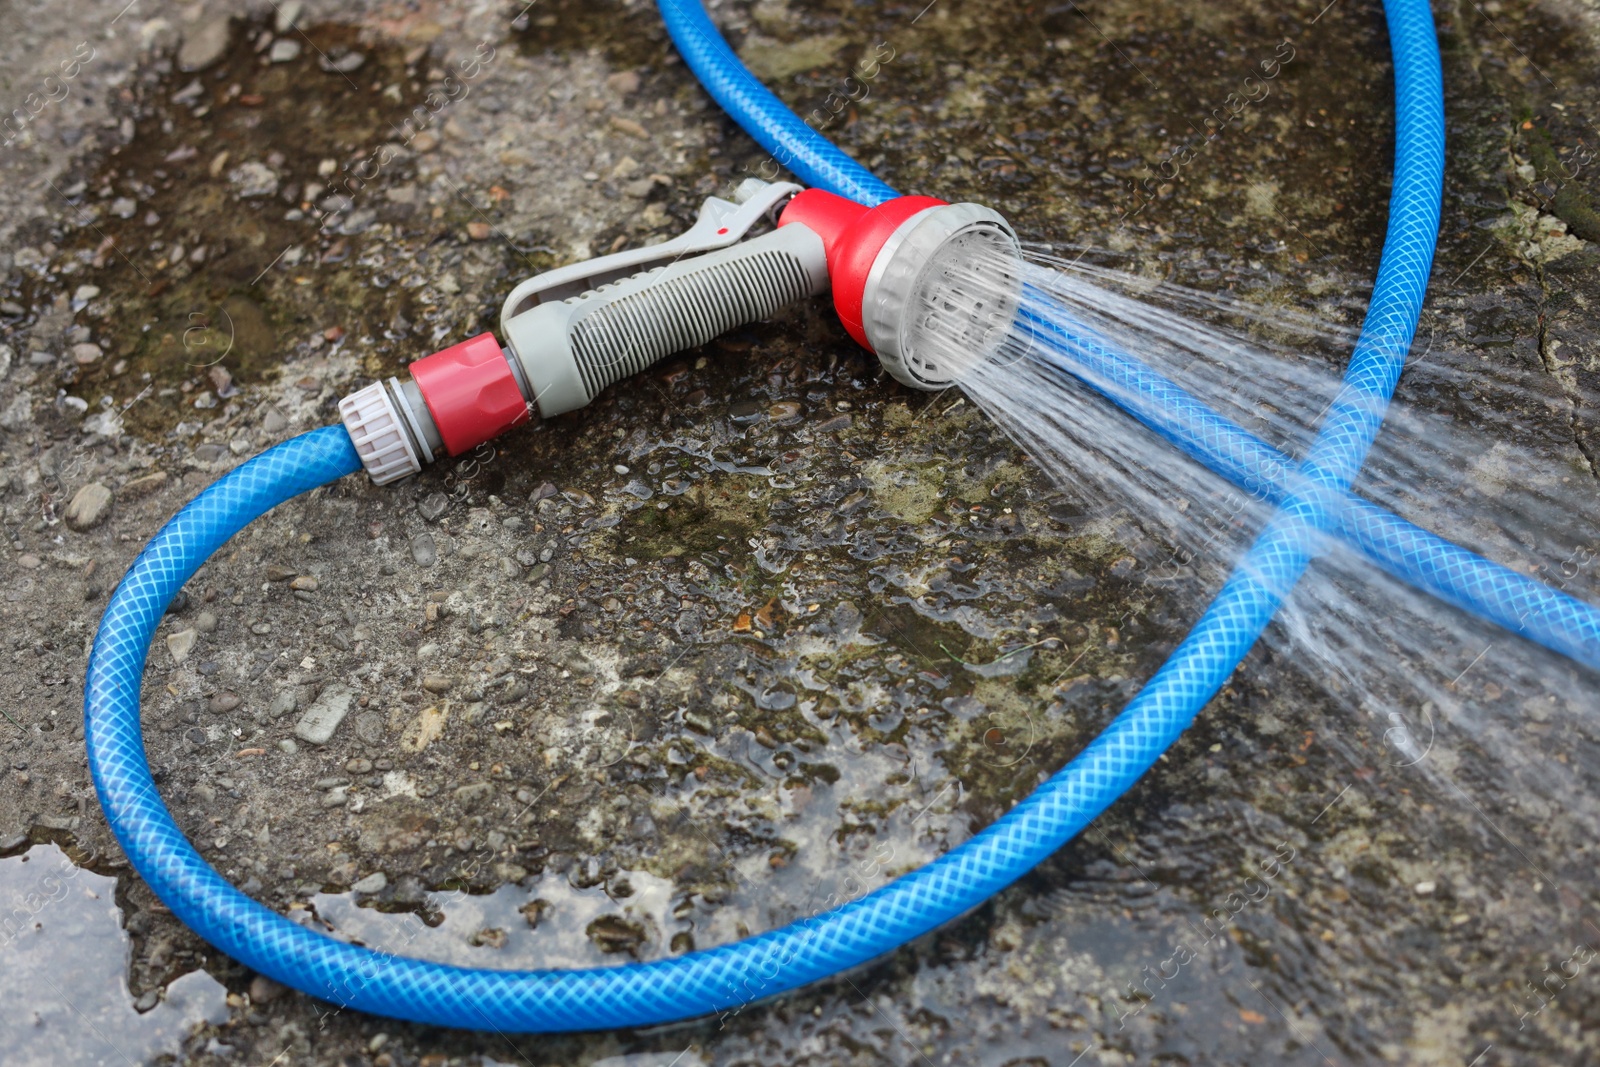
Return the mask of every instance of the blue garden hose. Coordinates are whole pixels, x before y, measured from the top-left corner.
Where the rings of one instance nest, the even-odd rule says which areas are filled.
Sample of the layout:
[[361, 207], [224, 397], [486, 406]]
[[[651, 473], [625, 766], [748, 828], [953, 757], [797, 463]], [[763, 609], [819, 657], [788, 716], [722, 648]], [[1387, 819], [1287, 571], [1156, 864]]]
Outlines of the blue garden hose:
[[[1432, 259], [1438, 217], [1443, 155], [1442, 91], [1436, 40], [1426, 0], [1386, 0], [1396, 83], [1397, 149], [1388, 233], [1369, 312], [1339, 396], [1300, 469], [1301, 478], [1195, 628], [1129, 706], [1073, 761], [997, 821], [933, 862], [857, 900], [743, 941], [670, 959], [593, 970], [481, 971], [392, 956], [340, 942], [296, 925], [245, 896], [209, 867], [184, 837], [161, 802], [145, 758], [139, 724], [139, 694], [144, 658], [167, 602], [215, 549], [259, 515], [292, 496], [361, 469], [343, 428], [320, 429], [275, 447], [227, 474], [174, 517], [142, 552], [113, 596], [94, 644], [86, 687], [86, 736], [91, 770], [110, 826], [136, 869], [177, 916], [213, 945], [251, 968], [330, 1002], [425, 1023], [511, 1032], [579, 1030], [644, 1025], [734, 1008], [871, 960], [979, 905], [1067, 842], [1146, 771], [1234, 670], [1316, 551], [1377, 432], [1412, 338]], [[668, 28], [692, 69], [738, 121], [807, 182], [862, 202], [877, 203], [893, 192], [797, 120], [737, 63], [695, 0], [661, 0]]]

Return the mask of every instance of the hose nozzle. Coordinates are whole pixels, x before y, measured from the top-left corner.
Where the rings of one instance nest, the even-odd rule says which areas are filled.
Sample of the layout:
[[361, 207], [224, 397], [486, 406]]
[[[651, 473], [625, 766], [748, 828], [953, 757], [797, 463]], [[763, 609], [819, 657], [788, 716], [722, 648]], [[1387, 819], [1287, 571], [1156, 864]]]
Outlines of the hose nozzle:
[[1020, 303], [1022, 284], [1020, 245], [1010, 224], [994, 210], [974, 203], [951, 204], [931, 197], [903, 196], [871, 208], [820, 190], [808, 190], [792, 198], [779, 221], [780, 231], [796, 224], [816, 232], [824, 242], [836, 309], [848, 333], [877, 356], [894, 379], [914, 388], [937, 391], [955, 383], [976, 364], [995, 355], [1008, 336]]
[[[1020, 246], [1006, 219], [982, 205], [903, 196], [871, 208], [822, 191], [751, 179], [742, 184], [732, 201], [708, 197], [693, 228], [674, 240], [581, 262], [536, 276], [513, 289], [502, 310], [503, 348], [491, 333], [482, 334], [411, 364], [410, 379], [374, 383], [341, 401], [340, 412], [367, 470], [379, 485], [416, 473], [439, 453], [458, 456], [539, 413], [548, 418], [586, 405], [605, 388], [666, 356], [707, 342], [731, 328], [768, 317], [780, 307], [833, 287], [835, 305], [847, 330], [903, 384], [928, 391], [946, 388], [999, 351], [1009, 335], [1021, 300]], [[746, 241], [745, 234], [788, 200], [775, 229]]]

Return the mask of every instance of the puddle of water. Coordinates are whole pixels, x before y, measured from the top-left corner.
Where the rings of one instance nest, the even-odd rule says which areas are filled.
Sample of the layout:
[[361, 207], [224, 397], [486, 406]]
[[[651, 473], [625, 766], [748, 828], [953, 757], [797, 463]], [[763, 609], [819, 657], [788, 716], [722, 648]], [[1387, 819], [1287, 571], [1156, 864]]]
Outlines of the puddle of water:
[[6, 1066], [136, 1064], [176, 1050], [196, 1024], [226, 1020], [225, 988], [203, 970], [182, 975], [167, 986], [162, 999], [144, 1013], [137, 1010], [127, 982], [130, 945], [115, 898], [116, 879], [80, 869], [55, 844], [42, 844], [21, 855], [0, 859], [0, 949], [6, 962], [4, 983], [0, 985], [0, 1046]]
[[342, 940], [352, 941], [382, 952], [462, 966], [499, 969], [574, 968], [612, 965], [665, 955], [673, 934], [690, 928], [691, 923], [674, 917], [689, 910], [674, 904], [673, 882], [640, 871], [612, 876], [605, 885], [577, 889], [563, 872], [547, 871], [527, 886], [505, 885], [491, 893], [474, 895], [463, 891], [429, 893], [419, 912], [386, 910], [394, 906], [350, 893], [315, 895], [310, 909], [293, 912], [292, 917]]

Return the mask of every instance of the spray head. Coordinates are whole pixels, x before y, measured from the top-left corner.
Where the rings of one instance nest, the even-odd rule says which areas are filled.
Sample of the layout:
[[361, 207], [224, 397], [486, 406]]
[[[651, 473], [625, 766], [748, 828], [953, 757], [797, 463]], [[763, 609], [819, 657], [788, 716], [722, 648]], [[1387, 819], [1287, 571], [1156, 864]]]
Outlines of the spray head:
[[972, 203], [951, 204], [931, 197], [903, 196], [871, 208], [820, 190], [807, 190], [791, 199], [778, 226], [803, 225], [823, 238], [836, 309], [848, 333], [878, 357], [892, 377], [913, 388], [937, 391], [958, 382], [973, 366], [996, 355], [1009, 334], [1021, 297], [1021, 255], [1016, 235], [1004, 218], [991, 209]]

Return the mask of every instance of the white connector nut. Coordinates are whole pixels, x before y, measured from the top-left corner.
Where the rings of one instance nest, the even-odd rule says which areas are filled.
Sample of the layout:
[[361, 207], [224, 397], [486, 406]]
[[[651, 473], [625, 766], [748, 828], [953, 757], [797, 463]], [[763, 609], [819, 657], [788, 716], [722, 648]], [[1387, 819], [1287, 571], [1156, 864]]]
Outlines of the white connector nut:
[[367, 471], [375, 484], [384, 485], [421, 471], [422, 465], [402, 418], [384, 383], [378, 381], [344, 398], [338, 403], [342, 421]]

